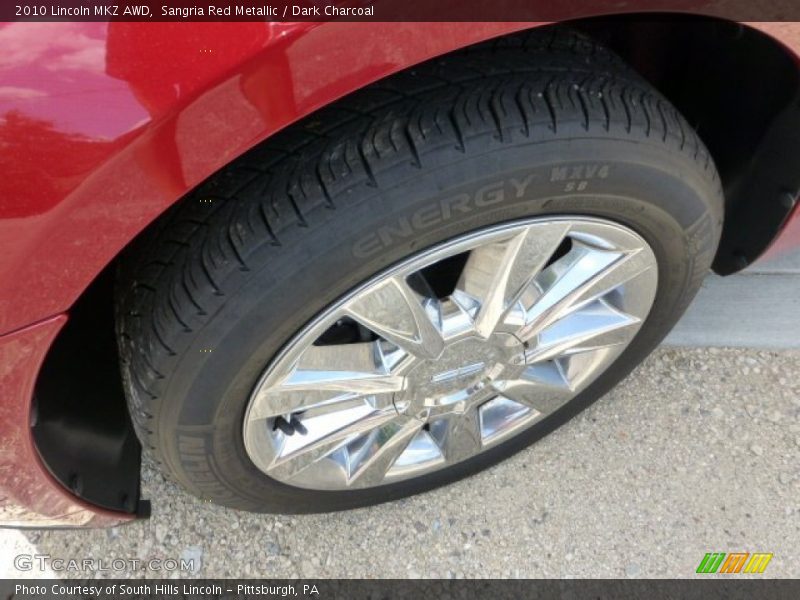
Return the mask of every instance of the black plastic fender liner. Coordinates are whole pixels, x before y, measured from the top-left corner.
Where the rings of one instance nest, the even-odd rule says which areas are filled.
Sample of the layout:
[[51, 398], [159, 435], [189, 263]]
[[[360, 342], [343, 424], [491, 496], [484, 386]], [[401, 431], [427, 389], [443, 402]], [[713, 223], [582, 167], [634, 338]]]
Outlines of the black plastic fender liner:
[[141, 447], [133, 431], [126, 408], [119, 370], [119, 361], [112, 320], [111, 279], [105, 271], [69, 313], [69, 320], [54, 342], [40, 372], [35, 392], [31, 426], [35, 444], [43, 462], [54, 477], [75, 495], [90, 503], [103, 508], [135, 514], [140, 517], [149, 517], [149, 502], [140, 499], [140, 479]]
[[741, 184], [729, 192], [729, 204], [726, 224], [713, 267], [716, 272], [722, 275], [731, 274], [749, 265], [771, 244], [780, 228], [793, 211], [800, 192], [800, 166], [797, 161], [800, 156], [800, 88], [790, 105], [777, 116], [754, 153], [749, 172]]

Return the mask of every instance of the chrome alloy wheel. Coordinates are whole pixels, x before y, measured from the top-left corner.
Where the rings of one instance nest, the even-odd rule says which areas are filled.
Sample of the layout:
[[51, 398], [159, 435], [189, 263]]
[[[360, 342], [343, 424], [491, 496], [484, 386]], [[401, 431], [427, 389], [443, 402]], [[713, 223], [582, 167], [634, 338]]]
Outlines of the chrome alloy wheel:
[[373, 278], [319, 315], [292, 340], [266, 370], [251, 397], [244, 423], [244, 444], [253, 463], [268, 476], [292, 486], [325, 491], [372, 487], [422, 475], [461, 462], [515, 435], [559, 409], [593, 381], [621, 354], [637, 333], [652, 306], [657, 289], [657, 262], [646, 241], [627, 227], [601, 219], [552, 217], [527, 220], [468, 234], [421, 253]]

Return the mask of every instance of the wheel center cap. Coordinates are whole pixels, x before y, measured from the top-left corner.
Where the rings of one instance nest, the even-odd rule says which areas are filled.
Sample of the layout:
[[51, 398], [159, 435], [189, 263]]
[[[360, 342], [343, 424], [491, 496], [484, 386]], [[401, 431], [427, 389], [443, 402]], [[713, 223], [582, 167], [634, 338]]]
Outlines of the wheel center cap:
[[487, 340], [476, 337], [463, 338], [447, 344], [438, 358], [415, 361], [406, 375], [406, 388], [395, 396], [395, 403], [398, 411], [425, 420], [433, 416], [464, 412], [473, 404], [484, 400], [493, 394], [492, 382], [507, 373], [514, 365], [515, 358], [522, 355], [521, 346], [514, 336], [503, 334], [495, 334]]

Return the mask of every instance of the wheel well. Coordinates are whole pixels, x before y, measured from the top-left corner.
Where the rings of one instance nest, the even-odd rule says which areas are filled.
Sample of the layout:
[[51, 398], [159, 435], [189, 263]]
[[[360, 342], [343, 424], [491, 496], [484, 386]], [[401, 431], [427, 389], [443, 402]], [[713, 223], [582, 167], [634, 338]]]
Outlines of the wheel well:
[[[708, 18], [647, 15], [646, 20], [630, 16], [585, 19], [567, 24], [605, 42], [662, 92], [697, 129], [714, 158], [723, 180], [727, 213], [720, 247], [713, 268], [722, 275], [737, 271], [759, 256], [773, 239], [787, 215], [800, 188], [800, 135], [800, 114], [798, 68], [789, 51], [764, 34], [739, 24]], [[80, 497], [100, 506], [132, 512], [137, 511], [140, 449], [128, 418], [117, 360], [113, 316], [113, 291], [116, 260], [109, 265], [71, 309], [69, 323], [58, 336], [40, 372], [35, 397], [33, 437], [44, 463], [55, 477]]]
[[53, 477], [77, 496], [105, 509], [141, 514], [146, 511], [146, 503], [141, 503], [139, 497], [139, 476], [141, 449], [133, 430], [127, 410], [120, 373], [114, 326], [113, 303], [114, 264], [100, 274], [70, 311], [68, 322], [57, 336], [41, 368], [34, 394], [31, 423], [33, 439], [41, 458]]
[[628, 16], [580, 21], [575, 26], [609, 46], [666, 96], [696, 129], [713, 156], [721, 177], [726, 201], [726, 214], [722, 238], [713, 266], [714, 271], [724, 275], [739, 271], [758, 258], [774, 239], [792, 208], [800, 186], [800, 75], [795, 57], [776, 41], [758, 30], [733, 22], [697, 17], [656, 16], [643, 20]]

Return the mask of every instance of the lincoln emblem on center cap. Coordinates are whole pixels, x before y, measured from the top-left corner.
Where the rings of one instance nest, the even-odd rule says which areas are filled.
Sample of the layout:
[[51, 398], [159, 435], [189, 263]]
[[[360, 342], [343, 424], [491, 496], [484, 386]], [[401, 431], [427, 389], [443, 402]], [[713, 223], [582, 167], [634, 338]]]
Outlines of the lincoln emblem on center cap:
[[446, 371], [435, 375], [431, 377], [431, 383], [439, 383], [456, 379], [470, 375], [480, 371], [485, 367], [485, 362], [479, 362], [456, 369]]

